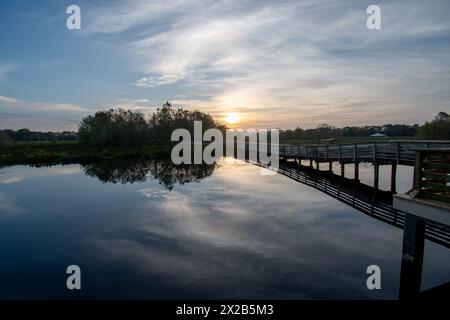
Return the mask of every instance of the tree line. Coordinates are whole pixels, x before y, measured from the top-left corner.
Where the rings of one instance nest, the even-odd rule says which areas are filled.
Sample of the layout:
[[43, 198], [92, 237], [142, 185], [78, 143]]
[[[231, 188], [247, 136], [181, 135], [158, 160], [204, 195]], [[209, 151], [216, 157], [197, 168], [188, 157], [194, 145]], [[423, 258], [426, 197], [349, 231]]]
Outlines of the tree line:
[[180, 128], [186, 128], [192, 135], [194, 128], [194, 121], [202, 121], [202, 126], [204, 131], [210, 128], [227, 129], [223, 125], [213, 119], [211, 115], [198, 111], [189, 111], [182, 108], [175, 108], [167, 101], [162, 107], [157, 109], [148, 120], [141, 112], [119, 109], [112, 109], [97, 112], [82, 119], [78, 132], [78, 139], [83, 144], [95, 146], [111, 146], [115, 145], [122, 146], [163, 145], [168, 144], [171, 139], [171, 135], [174, 130]]
[[[226, 127], [222, 124], [214, 120], [211, 115], [198, 111], [189, 111], [182, 108], [175, 108], [167, 101], [148, 118], [140, 112], [120, 109], [111, 109], [97, 112], [82, 119], [79, 125], [78, 132], [35, 132], [28, 129], [12, 130], [8, 129], [0, 130], [0, 145], [7, 145], [15, 141], [78, 141], [83, 144], [93, 146], [127, 146], [164, 145], [169, 143], [173, 130], [180, 128], [186, 128], [193, 136], [194, 121], [202, 121], [203, 131], [212, 128], [219, 128], [224, 134]], [[439, 112], [432, 121], [427, 122], [423, 125], [388, 124], [380, 126], [349, 126], [338, 128], [328, 124], [322, 124], [313, 129], [303, 129], [299, 127], [293, 130], [280, 130], [280, 141], [299, 140], [320, 140], [347, 137], [367, 137], [376, 133], [382, 133], [390, 137], [415, 137], [419, 139], [442, 140], [450, 140], [450, 115], [445, 112]]]
[[448, 113], [444, 112], [439, 112], [432, 121], [428, 122], [421, 126], [417, 124], [412, 125], [396, 124], [388, 124], [377, 126], [347, 126], [340, 129], [328, 124], [322, 124], [312, 129], [303, 129], [299, 127], [293, 130], [283, 130], [280, 134], [280, 140], [318, 140], [348, 137], [367, 137], [377, 133], [381, 133], [389, 137], [415, 137], [419, 139], [442, 140], [450, 140], [450, 117]]
[[280, 135], [280, 139], [289, 140], [319, 140], [346, 137], [368, 137], [373, 134], [380, 133], [390, 137], [409, 137], [417, 135], [420, 127], [418, 124], [411, 125], [395, 124], [390, 124], [379, 126], [374, 125], [370, 126], [347, 126], [340, 129], [328, 124], [322, 124], [312, 129], [303, 129], [299, 127], [293, 130], [283, 130]]
[[77, 133], [69, 131], [57, 132], [44, 132], [32, 131], [28, 129], [10, 130], [12, 129], [5, 129], [0, 131], [0, 144], [7, 144], [11, 143], [15, 141], [73, 141], [77, 140]]
[[435, 117], [433, 121], [427, 122], [422, 126], [420, 128], [416, 136], [421, 139], [442, 140], [450, 140], [450, 115], [445, 112], [439, 112]]

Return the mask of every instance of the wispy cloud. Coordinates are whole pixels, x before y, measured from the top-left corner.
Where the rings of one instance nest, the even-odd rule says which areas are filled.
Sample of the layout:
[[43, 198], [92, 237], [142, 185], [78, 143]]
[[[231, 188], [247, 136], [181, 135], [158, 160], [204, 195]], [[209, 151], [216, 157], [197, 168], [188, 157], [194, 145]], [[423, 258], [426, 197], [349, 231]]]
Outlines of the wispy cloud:
[[113, 104], [115, 108], [121, 108], [126, 110], [130, 110], [139, 111], [145, 113], [149, 113], [153, 111], [157, 108], [157, 102], [153, 102], [147, 99], [119, 98], [114, 100], [112, 104]]
[[184, 97], [177, 100], [189, 106], [195, 104], [219, 116], [232, 111], [240, 111], [249, 125], [302, 125], [311, 126], [332, 119], [335, 124], [388, 121], [413, 122], [428, 116], [423, 108], [424, 104], [434, 112], [446, 107], [442, 102], [450, 100], [447, 88], [450, 82], [450, 59], [444, 48], [450, 49], [450, 45], [441, 39], [438, 51], [426, 45], [428, 41], [450, 37], [450, 23], [446, 14], [450, 5], [442, 0], [432, 4], [400, 1], [380, 2], [382, 10], [382, 31], [369, 31], [366, 27], [366, 6], [357, 1], [330, 2], [326, 1], [195, 1], [174, 0], [170, 1], [125, 1], [115, 6], [97, 7], [92, 11], [91, 22], [86, 29], [87, 35], [120, 34], [143, 75], [133, 83], [144, 90], [162, 86], [172, 86], [173, 91], [183, 87]]
[[80, 106], [74, 104], [62, 103], [56, 103], [34, 102], [4, 96], [0, 96], [0, 107], [7, 108], [12, 110], [43, 111], [67, 111], [84, 112], [88, 111], [88, 110]]
[[0, 60], [0, 81], [2, 81], [6, 79], [9, 74], [10, 73], [18, 68], [18, 66], [14, 64], [2, 62]]
[[[35, 110], [64, 114], [66, 119], [79, 119], [79, 113], [86, 111], [84, 106], [91, 111], [112, 105], [149, 112], [166, 99], [189, 108], [199, 108], [222, 120], [231, 112], [238, 112], [243, 127], [313, 127], [323, 122], [330, 122], [336, 126], [349, 125], [380, 124], [389, 122], [421, 123], [439, 111], [450, 109], [450, 22], [448, 15], [450, 4], [447, 0], [420, 2], [410, 0], [376, 1], [381, 8], [382, 30], [367, 30], [366, 23], [368, 2], [353, 0], [332, 1], [326, 0], [132, 0], [95, 1], [79, 0], [82, 11], [82, 31], [64, 33], [65, 40], [60, 42], [61, 33], [48, 33], [46, 28], [37, 28], [28, 36], [40, 40], [37, 52], [28, 52], [14, 40], [20, 30], [16, 21], [21, 8], [17, 8], [5, 22], [7, 29], [13, 30], [0, 55], [0, 82], [9, 84], [1, 88], [0, 113], [13, 113], [11, 109], [26, 110], [29, 116]], [[50, 5], [44, 12], [53, 11]], [[65, 104], [76, 100], [77, 104]]]
[[90, 35], [98, 33], [113, 33], [122, 32], [132, 28], [153, 24], [191, 12], [197, 12], [209, 6], [207, 5], [213, 5], [215, 1], [207, 0], [192, 1], [188, 0], [168, 0], [164, 1], [158, 0], [125, 0], [113, 4], [109, 2], [104, 6], [90, 5], [90, 9], [86, 13], [87, 24], [83, 31], [84, 35]]
[[28, 128], [32, 130], [50, 130], [55, 131], [76, 130], [81, 117], [87, 114], [90, 111], [81, 106], [68, 103], [59, 103], [37, 102], [19, 99], [0, 95], [0, 128], [17, 129], [24, 128]]

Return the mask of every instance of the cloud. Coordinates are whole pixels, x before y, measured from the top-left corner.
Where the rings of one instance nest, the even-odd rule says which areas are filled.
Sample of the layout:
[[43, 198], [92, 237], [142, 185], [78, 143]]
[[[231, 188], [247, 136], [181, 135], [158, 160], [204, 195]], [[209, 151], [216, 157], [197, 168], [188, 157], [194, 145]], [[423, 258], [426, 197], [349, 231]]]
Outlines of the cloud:
[[168, 74], [160, 76], [152, 76], [144, 77], [140, 79], [137, 80], [134, 84], [139, 87], [145, 87], [149, 88], [161, 85], [170, 84], [174, 83], [184, 78], [183, 72], [178, 74]]
[[88, 110], [80, 106], [74, 104], [62, 103], [55, 103], [33, 102], [4, 96], [0, 96], [0, 107], [14, 109], [18, 110], [39, 111], [67, 111], [84, 112]]
[[6, 79], [9, 73], [10, 73], [18, 68], [18, 66], [17, 65], [8, 63], [0, 62], [0, 81], [2, 81]]
[[[383, 30], [371, 31], [366, 28], [366, 6], [357, 1], [330, 2], [326, 1], [206, 1], [192, 2], [181, 0], [167, 1], [128, 1], [108, 7], [94, 7], [86, 32], [91, 35], [117, 34], [125, 43], [141, 74], [133, 84], [145, 91], [164, 86], [176, 92], [182, 91], [186, 102], [200, 102], [203, 110], [219, 115], [240, 109], [250, 125], [314, 126], [330, 119], [337, 125], [397, 120], [403, 122], [422, 121], [431, 112], [438, 112], [450, 99], [447, 88], [450, 82], [450, 62], [449, 51], [450, 24], [447, 15], [450, 5], [444, 1], [419, 4], [407, 1], [380, 1]], [[357, 104], [359, 108], [348, 108]]]
[[159, 0], [155, 1], [151, 0], [126, 0], [124, 1], [116, 2], [117, 4], [113, 6], [110, 2], [105, 6], [100, 6], [90, 5], [90, 9], [86, 13], [86, 26], [82, 32], [86, 35], [109, 33], [116, 33], [126, 31], [126, 30], [151, 23], [160, 22], [169, 17], [174, 17], [191, 12], [195, 12], [201, 9], [205, 5], [215, 3], [212, 1], [197, 1], [193, 2], [189, 0], [169, 0], [163, 1]]
[[139, 111], [143, 113], [150, 113], [156, 110], [158, 103], [156, 102], [151, 101], [147, 99], [127, 98], [119, 98], [114, 100], [110, 105], [114, 105], [114, 108], [121, 108], [126, 110]]
[[0, 128], [16, 129], [25, 128], [40, 131], [55, 131], [76, 130], [81, 117], [87, 114], [89, 110], [78, 105], [66, 103], [56, 103], [36, 102], [0, 95]]

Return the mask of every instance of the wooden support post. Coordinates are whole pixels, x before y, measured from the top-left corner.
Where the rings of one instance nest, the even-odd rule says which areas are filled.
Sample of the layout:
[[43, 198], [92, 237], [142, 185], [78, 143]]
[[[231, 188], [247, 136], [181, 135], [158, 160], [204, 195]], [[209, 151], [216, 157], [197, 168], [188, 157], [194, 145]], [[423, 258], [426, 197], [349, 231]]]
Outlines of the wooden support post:
[[357, 151], [357, 146], [355, 143], [353, 147], [354, 159], [354, 180], [355, 182], [359, 182], [359, 167]]
[[378, 189], [379, 187], [379, 165], [378, 163], [374, 163], [374, 185], [373, 185], [375, 193]]
[[425, 222], [416, 216], [409, 214], [405, 214], [405, 221], [403, 241], [403, 245], [401, 266], [399, 299], [406, 300], [417, 299], [420, 292], [424, 249], [425, 227]]
[[413, 183], [413, 189], [417, 191], [418, 192], [420, 192], [422, 185], [422, 159], [423, 153], [420, 151], [416, 151], [415, 158], [414, 178]]
[[373, 144], [373, 163], [375, 164], [377, 161], [376, 155], [377, 153], [377, 144], [375, 141]]
[[318, 160], [318, 147], [316, 147], [315, 150], [315, 160], [317, 166]]
[[391, 191], [392, 193], [396, 193], [396, 179], [397, 165], [396, 163], [392, 163], [391, 168]]

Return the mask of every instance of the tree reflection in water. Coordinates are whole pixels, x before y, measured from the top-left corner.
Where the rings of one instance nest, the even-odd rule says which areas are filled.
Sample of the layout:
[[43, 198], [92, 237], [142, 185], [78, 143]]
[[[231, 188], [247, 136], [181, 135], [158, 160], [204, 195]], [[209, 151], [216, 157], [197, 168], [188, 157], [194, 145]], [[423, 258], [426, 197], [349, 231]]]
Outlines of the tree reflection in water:
[[211, 175], [214, 171], [216, 164], [209, 165], [207, 164], [175, 165], [169, 160], [130, 161], [126, 160], [122, 161], [107, 161], [99, 163], [95, 163], [82, 165], [82, 170], [86, 175], [97, 178], [104, 183], [120, 183], [124, 184], [138, 182], [144, 182], [150, 176], [158, 180], [165, 189], [172, 190], [175, 184], [183, 185], [184, 183], [197, 182]]

